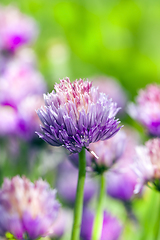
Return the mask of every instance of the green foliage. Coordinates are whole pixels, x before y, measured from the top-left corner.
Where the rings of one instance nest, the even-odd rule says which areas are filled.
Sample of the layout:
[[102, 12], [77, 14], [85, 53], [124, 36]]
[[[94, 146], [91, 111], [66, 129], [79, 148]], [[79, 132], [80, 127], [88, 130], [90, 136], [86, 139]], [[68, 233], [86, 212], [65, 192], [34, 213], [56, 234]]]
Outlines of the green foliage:
[[[57, 81], [57, 76], [52, 75], [50, 71], [54, 71], [54, 67], [50, 65], [47, 55], [48, 51], [50, 51], [50, 47], [55, 40], [64, 44], [68, 47], [69, 56], [66, 61], [67, 67], [65, 71], [59, 71], [59, 77], [61, 78], [69, 75], [73, 80], [80, 77], [85, 78], [101, 74], [113, 76], [119, 79], [123, 85], [128, 91], [132, 97], [136, 94], [137, 90], [149, 83], [159, 81], [160, 73], [160, 50], [159, 46], [160, 34], [159, 30], [160, 26], [160, 2], [155, 0], [151, 1], [136, 0], [106, 1], [93, 1], [89, 0], [85, 1], [63, 1], [57, 0], [53, 1], [49, 0], [18, 0], [14, 3], [24, 12], [32, 16], [37, 20], [40, 27], [40, 35], [34, 47], [37, 53], [39, 62], [39, 67], [45, 76], [50, 88], [52, 88], [55, 81]], [[11, 3], [7, 0], [0, 1], [5, 4]], [[64, 66], [59, 67], [64, 69]]]

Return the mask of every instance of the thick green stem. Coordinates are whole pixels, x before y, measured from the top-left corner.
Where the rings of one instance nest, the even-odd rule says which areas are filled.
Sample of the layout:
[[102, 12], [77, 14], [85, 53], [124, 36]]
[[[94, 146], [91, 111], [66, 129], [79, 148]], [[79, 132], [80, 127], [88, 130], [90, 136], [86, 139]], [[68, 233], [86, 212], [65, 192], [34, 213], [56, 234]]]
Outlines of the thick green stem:
[[79, 240], [80, 236], [80, 231], [82, 215], [83, 205], [83, 201], [84, 187], [86, 171], [86, 162], [85, 153], [85, 149], [83, 148], [81, 152], [79, 154], [79, 173], [77, 187], [76, 197], [74, 209], [74, 218], [72, 230], [72, 235], [71, 240]]
[[105, 178], [103, 174], [101, 174], [100, 177], [100, 190], [99, 197], [98, 201], [97, 210], [94, 222], [92, 234], [92, 240], [100, 240], [102, 230], [103, 218], [103, 201], [105, 193]]

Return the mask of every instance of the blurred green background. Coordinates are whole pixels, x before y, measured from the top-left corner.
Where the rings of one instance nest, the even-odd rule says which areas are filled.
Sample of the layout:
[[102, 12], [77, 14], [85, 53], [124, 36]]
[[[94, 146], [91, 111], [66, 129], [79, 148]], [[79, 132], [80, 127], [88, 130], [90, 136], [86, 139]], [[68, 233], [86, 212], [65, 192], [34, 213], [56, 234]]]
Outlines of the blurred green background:
[[[77, 78], [89, 78], [96, 75], [106, 75], [116, 77], [128, 92], [131, 100], [137, 93], [138, 89], [143, 87], [148, 83], [160, 81], [160, 0], [117, 0], [107, 1], [101, 0], [97, 1], [93, 0], [80, 1], [76, 0], [69, 1], [51, 0], [16, 0], [13, 4], [19, 7], [22, 12], [32, 16], [37, 20], [40, 29], [40, 33], [38, 38], [34, 45], [34, 48], [38, 57], [39, 69], [44, 74], [45, 78], [49, 85], [49, 89], [52, 90], [54, 82], [61, 78], [68, 76], [73, 80]], [[0, 0], [5, 5], [12, 2], [9, 0]]]

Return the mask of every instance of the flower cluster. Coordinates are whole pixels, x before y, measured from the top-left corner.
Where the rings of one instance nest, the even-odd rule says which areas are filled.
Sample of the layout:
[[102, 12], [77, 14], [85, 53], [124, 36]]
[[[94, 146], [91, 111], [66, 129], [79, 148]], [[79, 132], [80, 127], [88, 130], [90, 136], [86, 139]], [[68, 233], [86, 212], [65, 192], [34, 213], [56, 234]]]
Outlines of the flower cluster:
[[141, 186], [146, 183], [151, 182], [153, 183], [156, 188], [156, 189], [160, 190], [160, 139], [158, 138], [154, 138], [156, 139], [152, 139], [146, 142], [145, 146], [138, 146], [136, 149], [137, 155], [135, 159], [134, 169], [137, 174], [139, 178], [139, 183], [135, 191], [138, 192]]
[[[134, 157], [136, 154], [135, 148], [139, 142], [139, 136], [135, 130], [131, 128], [127, 127], [124, 127], [125, 137], [125, 146], [123, 147], [123, 151], [120, 157], [116, 163], [111, 170], [107, 174], [107, 184], [106, 191], [107, 189], [107, 194], [114, 198], [119, 199], [125, 202], [127, 201], [127, 202], [131, 200], [131, 199], [134, 195], [134, 190], [138, 180], [137, 176], [133, 170], [132, 167], [134, 161]], [[120, 131], [116, 136], [119, 135]]]
[[42, 103], [42, 95], [46, 90], [46, 84], [42, 76], [36, 68], [34, 52], [28, 48], [20, 48], [20, 47], [32, 42], [37, 35], [38, 31], [36, 22], [31, 18], [23, 14], [15, 7], [10, 5], [6, 6], [0, 6], [0, 108], [4, 118], [1, 118], [0, 131], [0, 136], [17, 136], [25, 140], [29, 141], [35, 138], [35, 132], [38, 128], [40, 122], [34, 109], [40, 107]]
[[[28, 64], [21, 62], [16, 58], [14, 62], [10, 61], [5, 68], [4, 72], [0, 77], [0, 107], [3, 113], [6, 113], [6, 117], [1, 119], [2, 124], [0, 127], [0, 135], [15, 135], [27, 140], [34, 138], [36, 136], [34, 132], [38, 130], [40, 122], [35, 111], [35, 109], [41, 106], [43, 102], [42, 94], [46, 89], [46, 85], [42, 76], [38, 71]], [[8, 124], [7, 116], [7, 111], [10, 117], [12, 113], [11, 121], [11, 125]]]
[[96, 141], [109, 139], [111, 137], [119, 131], [120, 127], [118, 127], [119, 121], [115, 120], [115, 116], [119, 109], [117, 108], [116, 103], [113, 103], [105, 94], [98, 92], [98, 88], [92, 87], [92, 83], [88, 81], [84, 81], [81, 79], [72, 83], [70, 82], [69, 77], [60, 81], [60, 84], [55, 84], [55, 91], [53, 90], [50, 94], [44, 95], [45, 104], [45, 108], [38, 109], [37, 113], [42, 122], [44, 126], [41, 128], [44, 133], [38, 133], [39, 137], [48, 143], [54, 146], [63, 146], [67, 149], [72, 153], [80, 152], [83, 147], [87, 148], [91, 142], [96, 142]]
[[32, 184], [26, 177], [20, 178], [19, 176], [15, 176], [10, 180], [6, 178], [2, 187], [0, 190], [0, 235], [4, 236], [6, 232], [10, 232], [18, 239], [23, 239], [25, 233], [28, 235], [30, 239], [35, 239], [38, 237], [53, 234], [53, 226], [60, 206], [58, 202], [55, 198], [56, 192], [55, 190], [51, 190], [48, 184], [41, 179]]
[[11, 106], [16, 109], [17, 109], [20, 102], [24, 99], [29, 96], [36, 95], [42, 95], [43, 92], [46, 91], [46, 85], [42, 76], [37, 70], [25, 63], [20, 61], [19, 59], [14, 59], [14, 61], [10, 61], [7, 65], [4, 72], [0, 77], [0, 90], [1, 94], [0, 97], [0, 103], [3, 105], [7, 105]]
[[139, 92], [139, 94], [136, 100], [136, 104], [131, 103], [128, 107], [128, 111], [131, 116], [132, 117], [138, 121], [143, 125], [144, 125], [149, 133], [154, 136], [160, 136], [160, 85], [153, 84], [146, 86], [146, 89], [142, 90], [142, 88]]

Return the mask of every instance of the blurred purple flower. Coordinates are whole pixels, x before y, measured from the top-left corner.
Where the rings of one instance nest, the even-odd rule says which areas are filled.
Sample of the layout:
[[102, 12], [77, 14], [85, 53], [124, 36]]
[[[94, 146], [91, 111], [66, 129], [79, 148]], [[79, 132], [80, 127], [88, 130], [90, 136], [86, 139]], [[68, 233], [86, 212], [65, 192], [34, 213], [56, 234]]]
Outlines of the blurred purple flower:
[[115, 137], [108, 140], [103, 141], [99, 141], [95, 143], [91, 143], [89, 146], [90, 152], [94, 152], [97, 156], [99, 158], [94, 157], [94, 155], [92, 155], [92, 161], [91, 159], [92, 165], [92, 167], [94, 171], [98, 171], [98, 172], [102, 170], [103, 171], [107, 170], [113, 166], [118, 160], [121, 156], [124, 150], [126, 142], [126, 137], [124, 131], [121, 130], [114, 136]]
[[[38, 130], [40, 122], [35, 111], [35, 109], [39, 108], [43, 103], [42, 97], [42, 93], [46, 90], [46, 84], [43, 78], [39, 72], [35, 69], [30, 62], [23, 61], [23, 55], [21, 58], [15, 57], [13, 62], [10, 60], [7, 64], [3, 73], [0, 77], [0, 108], [3, 113], [1, 121], [3, 124], [0, 128], [0, 135], [4, 135], [6, 132], [6, 135], [15, 135], [25, 140], [30, 140], [36, 136], [35, 131]], [[9, 115], [7, 117], [7, 111]]]
[[43, 133], [38, 133], [39, 137], [48, 143], [53, 146], [63, 146], [69, 150], [72, 153], [80, 152], [83, 147], [87, 148], [91, 142], [96, 142], [96, 141], [109, 139], [111, 137], [119, 131], [120, 127], [118, 127], [119, 121], [115, 120], [115, 116], [119, 109], [117, 108], [116, 104], [111, 101], [105, 94], [98, 92], [97, 88], [92, 87], [92, 83], [81, 79], [78, 82], [77, 80], [72, 83], [70, 82], [69, 77], [60, 81], [60, 84], [55, 85], [56, 94], [54, 90], [51, 94], [44, 95], [45, 103], [45, 109], [41, 108], [37, 112], [44, 126], [45, 127], [41, 127]]
[[120, 83], [117, 79], [110, 77], [103, 76], [99, 76], [91, 79], [91, 82], [93, 79], [93, 84], [98, 88], [100, 92], [104, 92], [107, 95], [113, 99], [113, 101], [117, 103], [117, 106], [121, 108], [118, 114], [123, 114], [124, 112], [127, 100], [127, 97], [125, 92], [120, 84]]
[[140, 191], [139, 190], [145, 183], [152, 182], [159, 191], [160, 191], [160, 138], [156, 138], [150, 140], [145, 143], [145, 146], [139, 146], [136, 148], [136, 152], [137, 154], [135, 158], [135, 162], [133, 166], [133, 168], [136, 173], [138, 177], [139, 181], [136, 187], [135, 191], [136, 193]]
[[4, 72], [0, 77], [0, 103], [4, 105], [8, 105], [13, 107], [17, 109], [20, 103], [24, 98], [34, 94], [42, 94], [45, 90], [46, 92], [46, 85], [44, 80], [41, 74], [36, 70], [32, 67], [25, 63], [17, 59], [18, 60], [12, 61], [10, 61], [7, 65]]
[[17, 113], [12, 107], [8, 106], [1, 106], [0, 104], [0, 136], [12, 135], [16, 134], [17, 128], [18, 119], [17, 117]]
[[137, 134], [133, 129], [125, 128], [124, 129], [125, 133], [125, 137], [126, 143], [122, 154], [117, 163], [107, 174], [107, 184], [106, 191], [107, 189], [107, 194], [114, 198], [120, 199], [120, 200], [124, 201], [128, 201], [132, 198], [134, 194], [134, 190], [137, 183], [137, 176], [133, 170], [131, 166], [132, 166], [135, 154], [136, 154], [135, 147], [139, 141], [138, 135]]
[[[62, 199], [63, 198], [68, 204], [73, 205], [74, 205], [75, 201], [77, 184], [78, 178], [78, 169], [73, 166], [69, 161], [65, 161], [59, 165], [57, 181], [56, 186], [57, 190], [58, 188], [58, 193]], [[85, 181], [84, 192], [84, 204], [87, 204], [89, 200], [93, 197], [97, 190], [97, 184], [93, 179], [88, 177], [88, 174]]]
[[42, 236], [47, 236], [53, 233], [53, 225], [57, 215], [60, 206], [58, 202], [55, 198], [56, 192], [55, 190], [51, 190], [47, 182], [40, 179], [33, 184], [25, 177], [21, 178], [19, 176], [15, 176], [10, 180], [6, 178], [0, 191], [0, 235], [4, 236], [6, 232], [10, 232], [18, 239], [23, 239], [25, 233], [27, 233], [30, 239], [35, 239]]
[[38, 95], [32, 95], [25, 98], [21, 102], [18, 107], [18, 112], [17, 131], [17, 135], [22, 138], [26, 140], [30, 140], [36, 137], [35, 130], [36, 132], [39, 128], [40, 121], [36, 113], [35, 109], [39, 108], [43, 104], [43, 100], [42, 96]]
[[160, 85], [152, 84], [150, 85], [148, 85], [144, 90], [142, 89], [140, 90], [137, 98], [136, 99], [136, 104], [132, 103], [129, 104], [128, 108], [128, 112], [132, 118], [136, 119], [138, 121], [143, 125], [144, 125], [150, 134], [156, 136], [160, 136]]
[[[103, 223], [101, 236], [100, 240], [115, 240], [119, 239], [120, 235], [122, 231], [122, 227], [117, 218], [113, 217], [108, 213], [105, 211], [104, 210], [103, 219]], [[83, 213], [82, 219], [81, 232], [81, 236], [82, 240], [91, 240], [92, 232], [94, 217], [94, 213], [86, 209], [85, 209]]]
[[38, 32], [38, 28], [36, 23], [32, 18], [21, 13], [17, 8], [10, 5], [11, 6], [4, 6], [0, 5], [0, 49], [14, 52], [17, 48], [25, 44], [27, 44], [33, 41], [37, 36]]
[[112, 171], [108, 173], [107, 180], [107, 194], [114, 198], [115, 198], [119, 199], [123, 201], [127, 201], [131, 199], [131, 198], [134, 194], [134, 190], [137, 183], [137, 177], [133, 170], [128, 167], [124, 171], [124, 173], [121, 169], [122, 172], [118, 171]]

